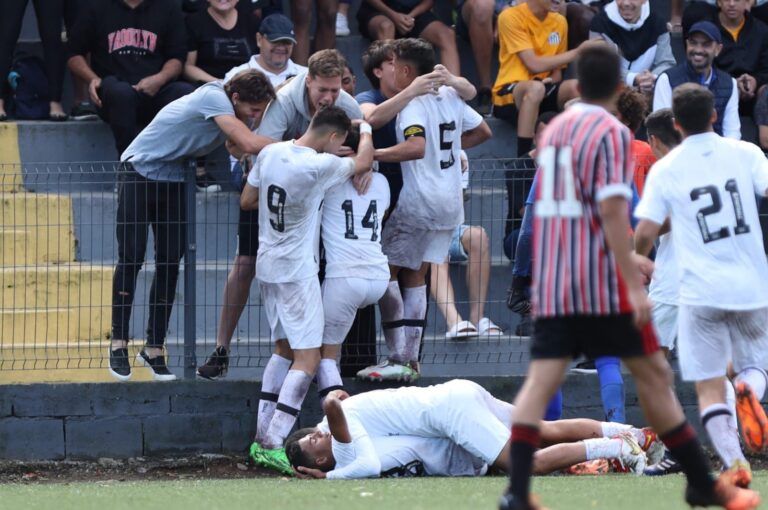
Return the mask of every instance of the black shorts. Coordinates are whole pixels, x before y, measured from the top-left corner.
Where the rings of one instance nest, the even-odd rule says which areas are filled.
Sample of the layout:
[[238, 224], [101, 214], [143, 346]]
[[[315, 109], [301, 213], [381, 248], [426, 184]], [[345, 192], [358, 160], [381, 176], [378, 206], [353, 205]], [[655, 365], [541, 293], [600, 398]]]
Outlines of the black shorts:
[[[563, 82], [553, 82], [545, 85], [545, 96], [539, 106], [539, 115], [545, 112], [559, 112], [558, 98], [559, 88]], [[494, 105], [492, 114], [496, 117], [512, 123], [517, 123], [518, 110], [516, 104], [508, 104], [510, 105], [498, 106]], [[518, 82], [509, 85], [505, 91], [511, 95]]]
[[[373, 17], [378, 16], [386, 16], [385, 14], [377, 10], [363, 0], [357, 13], [358, 28], [361, 34], [368, 39], [373, 39], [368, 29], [368, 24]], [[425, 28], [433, 22], [439, 20], [431, 10], [420, 15], [415, 18], [414, 27], [408, 34], [396, 34], [396, 38], [407, 37], [419, 37]], [[399, 13], [407, 13], [413, 9], [403, 5], [396, 1], [391, 0], [386, 3], [390, 8]]]
[[649, 323], [640, 331], [634, 324], [632, 314], [620, 314], [603, 316], [579, 315], [562, 317], [540, 318], [534, 321], [531, 349], [531, 359], [547, 359], [577, 357], [582, 354], [591, 359], [603, 356], [613, 356], [625, 358], [649, 355], [659, 350], [659, 345], [653, 326]]
[[259, 243], [258, 209], [247, 211], [240, 208], [238, 227], [238, 238], [237, 255], [244, 256], [256, 257], [258, 249]]

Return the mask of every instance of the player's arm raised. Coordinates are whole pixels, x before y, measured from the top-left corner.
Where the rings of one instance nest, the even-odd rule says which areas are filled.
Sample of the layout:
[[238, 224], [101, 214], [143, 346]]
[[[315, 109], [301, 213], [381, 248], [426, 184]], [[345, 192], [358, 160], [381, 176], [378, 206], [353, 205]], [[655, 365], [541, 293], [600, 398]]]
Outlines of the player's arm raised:
[[332, 392], [327, 395], [323, 405], [323, 410], [327, 418], [330, 432], [334, 439], [341, 443], [351, 443], [352, 439], [342, 407], [342, 401]]
[[374, 158], [374, 149], [372, 137], [372, 128], [370, 124], [366, 122], [362, 122], [360, 125], [360, 138], [357, 153], [350, 158], [354, 161], [354, 169], [353, 174], [358, 175], [371, 170]]
[[265, 146], [276, 141], [270, 138], [253, 133], [243, 122], [233, 115], [219, 115], [213, 119], [219, 127], [226, 135], [231, 142], [242, 152], [248, 154], [258, 154]]

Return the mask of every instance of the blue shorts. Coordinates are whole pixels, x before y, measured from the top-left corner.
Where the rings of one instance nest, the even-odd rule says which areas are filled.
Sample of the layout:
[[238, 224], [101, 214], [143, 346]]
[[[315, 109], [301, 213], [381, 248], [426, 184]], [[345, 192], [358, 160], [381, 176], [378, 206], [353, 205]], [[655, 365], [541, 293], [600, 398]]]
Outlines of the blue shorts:
[[463, 224], [456, 227], [453, 233], [449, 251], [448, 260], [450, 263], [461, 262], [465, 262], [468, 260], [468, 256], [462, 244], [461, 239], [464, 233], [469, 227], [468, 225], [463, 225]]

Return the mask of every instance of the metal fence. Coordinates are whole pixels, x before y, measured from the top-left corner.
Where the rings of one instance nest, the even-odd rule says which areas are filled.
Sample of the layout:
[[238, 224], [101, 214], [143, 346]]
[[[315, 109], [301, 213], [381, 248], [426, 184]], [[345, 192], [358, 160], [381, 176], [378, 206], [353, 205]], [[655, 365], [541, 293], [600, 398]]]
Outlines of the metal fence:
[[[69, 164], [63, 165], [0, 165], [0, 371], [79, 369], [104, 369], [107, 365], [107, 352], [113, 329], [113, 280], [118, 254], [116, 230], [119, 172], [117, 163]], [[449, 262], [447, 268], [433, 268], [430, 303], [422, 348], [422, 365], [426, 374], [459, 375], [515, 372], [509, 367], [525, 364], [528, 354], [527, 339], [513, 335], [518, 318], [504, 306], [511, 275], [510, 247], [514, 247], [513, 233], [519, 226], [522, 208], [533, 176], [530, 160], [470, 160], [468, 187], [465, 192], [465, 224], [472, 227], [464, 237], [463, 250], [470, 260]], [[227, 165], [208, 164], [207, 170], [223, 184], [224, 191], [211, 193], [196, 190], [193, 171], [181, 188], [185, 202], [172, 201], [168, 190], [157, 190], [157, 207], [173, 207], [172, 218], [186, 217], [186, 242], [165, 341], [169, 366], [178, 374], [193, 377], [196, 364], [202, 363], [215, 346], [222, 311], [224, 287], [235, 257], [239, 216], [238, 195]], [[244, 377], [264, 366], [273, 350], [255, 279], [247, 303], [233, 335], [229, 370], [242, 369]], [[145, 261], [138, 275], [128, 330], [134, 354], [145, 341], [150, 311], [151, 281], [158, 272], [155, 244], [168, 241], [143, 224], [135, 230], [149, 232]], [[341, 368], [349, 374], [387, 353], [377, 318], [370, 329], [357, 324], [345, 345]], [[453, 324], [459, 317], [476, 322], [479, 317], [490, 317], [503, 331], [503, 335], [447, 339], [446, 313]], [[436, 305], [434, 295], [443, 296]]]

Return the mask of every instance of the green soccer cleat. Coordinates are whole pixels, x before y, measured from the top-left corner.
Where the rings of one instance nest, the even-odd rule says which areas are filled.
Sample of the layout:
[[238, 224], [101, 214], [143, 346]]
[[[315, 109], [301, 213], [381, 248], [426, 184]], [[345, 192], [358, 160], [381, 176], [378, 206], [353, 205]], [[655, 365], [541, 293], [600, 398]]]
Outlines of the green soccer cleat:
[[293, 476], [295, 475], [292, 467], [286, 456], [284, 448], [266, 449], [254, 441], [250, 448], [250, 456], [257, 465], [276, 471], [287, 476]]

